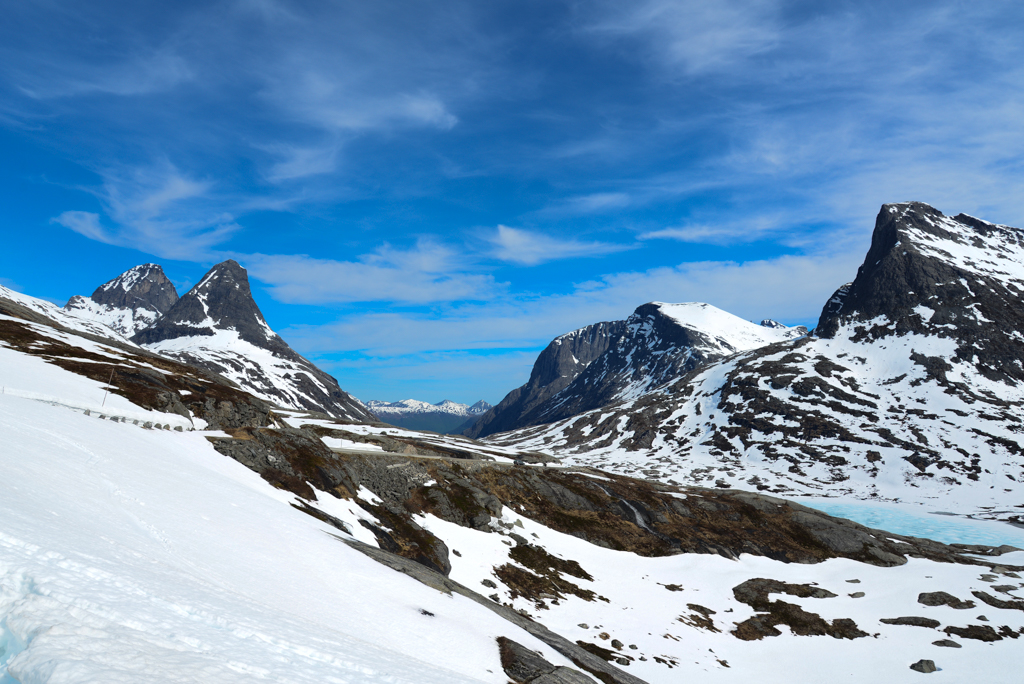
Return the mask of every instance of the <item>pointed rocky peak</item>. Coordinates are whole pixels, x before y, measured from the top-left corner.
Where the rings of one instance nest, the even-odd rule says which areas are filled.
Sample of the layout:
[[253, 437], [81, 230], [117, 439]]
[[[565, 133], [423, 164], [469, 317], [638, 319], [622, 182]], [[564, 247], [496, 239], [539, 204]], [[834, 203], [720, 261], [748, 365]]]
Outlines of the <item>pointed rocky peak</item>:
[[472, 414], [482, 414], [494, 407], [484, 400], [480, 400], [469, 407], [469, 412]]
[[252, 296], [246, 271], [235, 261], [229, 260], [216, 265], [157, 322], [133, 336], [133, 341], [151, 350], [182, 362], [221, 374], [256, 396], [291, 409], [317, 411], [347, 420], [370, 421], [376, 420], [363, 404], [340, 389], [336, 380], [290, 348], [284, 340], [270, 329]]
[[883, 205], [877, 217], [869, 251], [853, 282], [839, 289], [825, 305], [815, 332], [822, 337], [834, 337], [841, 328], [855, 329], [860, 325], [872, 337], [930, 331], [947, 336], [955, 329], [961, 331], [1004, 318], [1007, 312], [1019, 309], [1024, 288], [1024, 230], [991, 223], [962, 214], [950, 218], [929, 205], [919, 202]]
[[96, 289], [91, 297], [73, 296], [63, 308], [78, 317], [98, 322], [127, 337], [131, 337], [139, 331], [150, 326], [176, 303], [178, 295], [174, 287], [158, 264], [144, 264], [130, 269]]
[[118, 308], [136, 310], [141, 308], [155, 311], [160, 314], [166, 313], [178, 299], [178, 292], [158, 264], [146, 263], [132, 268], [97, 288], [90, 297], [95, 303]]
[[215, 266], [154, 325], [138, 334], [136, 341], [145, 345], [180, 337], [210, 336], [219, 330], [235, 330], [242, 340], [266, 349], [275, 349], [283, 345], [283, 341], [271, 330], [252, 296], [246, 270], [233, 260], [228, 260]]
[[847, 337], [855, 342], [868, 342], [892, 336], [919, 336], [922, 341], [913, 343], [923, 347], [926, 339], [952, 341], [939, 356], [918, 355], [917, 363], [931, 363], [937, 368], [951, 370], [947, 363], [968, 363], [989, 380], [1013, 383], [1024, 382], [1024, 370], [1019, 361], [1024, 355], [1024, 343], [1016, 333], [1024, 314], [1024, 230], [991, 223], [962, 214], [952, 218], [921, 202], [883, 205], [876, 221], [871, 247], [855, 279], [843, 294], [843, 287], [825, 305], [815, 334], [824, 338]]
[[464, 434], [476, 438], [527, 426], [548, 423], [595, 408], [640, 395], [655, 387], [676, 379], [697, 367], [735, 353], [803, 336], [806, 328], [764, 327], [740, 318], [706, 303], [678, 303], [652, 302], [639, 306], [627, 320], [592, 325], [554, 339], [536, 360], [529, 383], [511, 392]]

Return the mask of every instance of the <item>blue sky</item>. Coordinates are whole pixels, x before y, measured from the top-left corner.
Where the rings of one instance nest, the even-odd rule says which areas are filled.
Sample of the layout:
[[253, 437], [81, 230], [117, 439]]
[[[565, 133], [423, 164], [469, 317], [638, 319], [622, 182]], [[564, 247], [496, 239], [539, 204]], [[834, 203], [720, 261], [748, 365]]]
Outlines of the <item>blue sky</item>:
[[1002, 223], [1024, 226], [1024, 8], [1012, 2], [787, 2], [736, 0], [386, 2], [44, 2], [7, 3], [0, 29], [0, 228], [0, 283], [62, 303], [141, 262], [160, 262], [182, 293], [217, 261], [233, 257], [248, 268], [258, 302], [274, 328], [361, 399], [496, 400], [527, 379], [536, 353], [554, 336], [593, 322], [623, 318], [644, 301], [706, 301], [746, 318], [813, 325], [828, 294], [853, 276], [867, 248], [875, 214], [883, 202], [918, 199], [953, 215], [962, 211]]

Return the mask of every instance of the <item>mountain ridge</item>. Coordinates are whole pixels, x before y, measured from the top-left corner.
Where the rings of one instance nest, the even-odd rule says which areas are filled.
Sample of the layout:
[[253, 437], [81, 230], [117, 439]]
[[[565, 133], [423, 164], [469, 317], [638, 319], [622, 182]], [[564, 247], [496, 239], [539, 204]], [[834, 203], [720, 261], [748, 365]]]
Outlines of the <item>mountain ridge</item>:
[[538, 357], [529, 382], [511, 393], [467, 432], [467, 436], [478, 438], [499, 432], [552, 422], [639, 395], [698, 366], [742, 350], [791, 338], [807, 333], [804, 327], [788, 328], [766, 318], [768, 325], [751, 323], [708, 304], [651, 302], [640, 306], [624, 321], [595, 324], [558, 337]]
[[212, 267], [196, 285], [180, 297], [158, 264], [145, 264], [132, 268], [99, 287], [90, 298], [74, 296], [64, 308], [75, 317], [98, 322], [130, 338], [133, 343], [171, 359], [221, 375], [261, 399], [293, 409], [321, 412], [346, 420], [372, 422], [376, 420], [361, 402], [342, 390], [334, 378], [297, 353], [268, 325], [252, 295], [246, 270], [234, 260], [227, 260]]
[[1018, 520], [1017, 483], [1024, 474], [1024, 423], [1018, 415], [1024, 404], [1024, 337], [1018, 331], [1024, 321], [1024, 231], [960, 215], [952, 218], [923, 203], [883, 204], [864, 263], [853, 282], [839, 288], [823, 307], [817, 334], [745, 352], [691, 371], [643, 396], [549, 424], [491, 437], [493, 443], [551, 450], [568, 461], [668, 481], [729, 487], [751, 486], [778, 494], [842, 495], [889, 500], [927, 501], [953, 496], [971, 510]]
[[81, 317], [97, 321], [128, 337], [152, 325], [178, 301], [178, 292], [158, 264], [146, 263], [132, 268], [97, 288], [89, 297], [74, 295], [63, 308]]
[[395, 402], [386, 402], [372, 399], [366, 403], [367, 408], [383, 421], [395, 425], [412, 429], [428, 430], [445, 434], [459, 434], [469, 427], [492, 406], [482, 399], [471, 405], [462, 404], [448, 400], [443, 400], [434, 404], [413, 399], [408, 399]]

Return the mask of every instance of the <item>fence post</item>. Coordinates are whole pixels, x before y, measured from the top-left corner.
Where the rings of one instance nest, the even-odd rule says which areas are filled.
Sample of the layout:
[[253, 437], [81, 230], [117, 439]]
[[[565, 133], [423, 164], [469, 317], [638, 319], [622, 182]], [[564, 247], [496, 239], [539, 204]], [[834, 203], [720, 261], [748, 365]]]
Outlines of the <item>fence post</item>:
[[105, 404], [105, 400], [109, 391], [109, 385], [111, 384], [114, 372], [114, 369], [112, 368], [111, 374], [107, 384], [107, 390], [106, 388], [101, 405], [102, 408]]

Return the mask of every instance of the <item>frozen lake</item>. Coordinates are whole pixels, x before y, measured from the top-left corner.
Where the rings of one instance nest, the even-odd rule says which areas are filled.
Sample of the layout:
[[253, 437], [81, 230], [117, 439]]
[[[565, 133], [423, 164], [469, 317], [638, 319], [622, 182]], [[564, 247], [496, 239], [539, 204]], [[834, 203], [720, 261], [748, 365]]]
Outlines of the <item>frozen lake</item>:
[[878, 503], [820, 498], [799, 498], [794, 501], [834, 516], [846, 518], [867, 526], [905, 535], [928, 538], [945, 543], [957, 543], [999, 546], [1006, 544], [1024, 549], [1024, 529], [1003, 522], [979, 520], [958, 516], [937, 514], [911, 504]]

